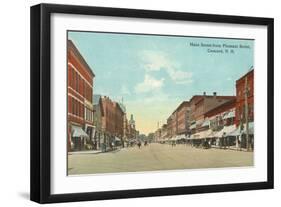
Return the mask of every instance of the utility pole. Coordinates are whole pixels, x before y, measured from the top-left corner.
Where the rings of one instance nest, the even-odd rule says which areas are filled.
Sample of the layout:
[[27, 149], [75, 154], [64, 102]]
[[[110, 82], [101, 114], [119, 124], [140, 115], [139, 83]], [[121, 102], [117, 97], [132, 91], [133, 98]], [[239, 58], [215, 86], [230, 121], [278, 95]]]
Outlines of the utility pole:
[[245, 116], [246, 132], [246, 146], [248, 152], [249, 150], [249, 130], [248, 115], [248, 94], [249, 96], [248, 80], [247, 76], [246, 74], [245, 81], [245, 89], [244, 93], [245, 105]]

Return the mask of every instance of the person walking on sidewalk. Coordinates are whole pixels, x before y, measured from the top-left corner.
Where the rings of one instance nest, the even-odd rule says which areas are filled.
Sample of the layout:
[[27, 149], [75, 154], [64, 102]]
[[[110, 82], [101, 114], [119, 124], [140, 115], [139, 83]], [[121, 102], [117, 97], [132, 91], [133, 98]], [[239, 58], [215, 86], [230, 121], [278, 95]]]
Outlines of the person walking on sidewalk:
[[139, 149], [141, 148], [141, 142], [139, 140], [137, 144]]

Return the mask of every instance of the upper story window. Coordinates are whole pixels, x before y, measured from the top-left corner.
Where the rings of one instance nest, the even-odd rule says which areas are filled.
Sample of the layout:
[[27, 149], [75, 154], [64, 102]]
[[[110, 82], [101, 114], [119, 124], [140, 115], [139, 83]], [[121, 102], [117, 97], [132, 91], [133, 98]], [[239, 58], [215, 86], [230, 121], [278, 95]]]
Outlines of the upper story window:
[[75, 72], [75, 88], [77, 92], [78, 90], [78, 74], [79, 73]]

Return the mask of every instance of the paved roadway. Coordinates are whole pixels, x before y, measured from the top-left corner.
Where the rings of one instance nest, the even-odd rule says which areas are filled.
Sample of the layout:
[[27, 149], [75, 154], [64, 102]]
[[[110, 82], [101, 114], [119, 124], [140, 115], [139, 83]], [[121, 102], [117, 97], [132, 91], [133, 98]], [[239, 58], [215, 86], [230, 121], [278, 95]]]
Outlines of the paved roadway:
[[248, 166], [253, 166], [253, 152], [246, 152], [230, 150], [214, 149], [203, 149], [193, 148], [188, 145], [178, 145], [174, 147], [166, 144], [151, 144], [146, 147], [142, 146], [140, 150], [137, 147], [125, 148], [116, 151], [96, 154], [84, 153], [68, 154], [68, 171], [69, 175], [80, 174], [108, 173], [121, 172], [151, 171], [160, 170], [188, 169], [203, 168], [231, 167]]

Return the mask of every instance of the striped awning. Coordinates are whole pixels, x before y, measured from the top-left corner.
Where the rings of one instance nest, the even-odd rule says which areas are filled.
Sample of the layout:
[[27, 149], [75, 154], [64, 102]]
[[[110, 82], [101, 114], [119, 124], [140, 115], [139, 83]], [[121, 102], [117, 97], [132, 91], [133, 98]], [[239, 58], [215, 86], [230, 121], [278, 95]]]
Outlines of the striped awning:
[[227, 113], [223, 118], [223, 119], [234, 118], [235, 116], [235, 111], [231, 111]]
[[89, 138], [89, 135], [79, 126], [72, 125], [71, 129], [72, 133], [72, 137], [85, 137]]

